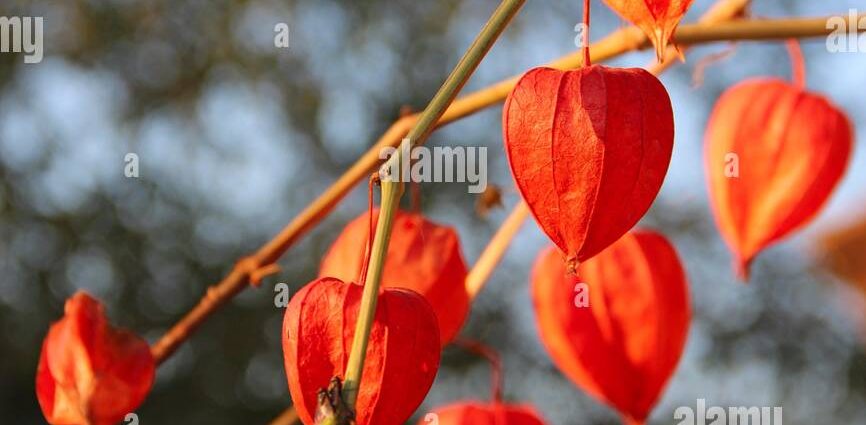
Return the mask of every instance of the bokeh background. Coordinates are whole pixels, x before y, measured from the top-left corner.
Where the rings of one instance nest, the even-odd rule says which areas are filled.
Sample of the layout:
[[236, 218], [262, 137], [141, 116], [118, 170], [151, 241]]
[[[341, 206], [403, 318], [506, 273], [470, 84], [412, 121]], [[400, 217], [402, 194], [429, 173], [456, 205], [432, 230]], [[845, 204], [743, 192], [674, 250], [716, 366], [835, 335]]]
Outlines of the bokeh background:
[[[0, 15], [45, 17], [45, 60], [26, 66], [20, 54], [0, 53], [0, 377], [0, 423], [44, 424], [35, 396], [34, 377], [41, 341], [51, 322], [61, 316], [64, 299], [82, 289], [103, 300], [113, 321], [155, 340], [243, 255], [259, 247], [332, 182], [397, 118], [402, 105], [422, 109], [497, 3], [493, 0], [295, 0], [2, 0]], [[849, 114], [860, 136], [849, 172], [827, 209], [805, 231], [764, 253], [755, 264], [751, 285], [738, 284], [709, 212], [702, 166], [702, 134], [710, 109], [722, 90], [745, 77], [791, 74], [783, 44], [739, 43], [730, 57], [709, 66], [699, 87], [692, 83], [700, 59], [732, 47], [724, 43], [690, 50], [687, 62], [662, 76], [675, 105], [677, 136], [673, 164], [662, 193], [643, 224], [667, 233], [682, 254], [690, 277], [694, 317], [684, 357], [650, 422], [671, 424], [676, 406], [694, 406], [700, 397], [717, 406], [783, 406], [786, 424], [866, 424], [866, 358], [863, 351], [864, 301], [858, 286], [866, 269], [863, 205], [866, 200], [865, 100], [866, 52], [830, 54], [821, 39], [805, 43], [809, 86], [828, 95]], [[280, 261], [282, 272], [267, 279], [261, 288], [247, 290], [217, 313], [159, 370], [154, 391], [138, 412], [142, 424], [264, 424], [291, 403], [286, 387], [280, 344], [281, 310], [273, 306], [273, 284], [286, 281], [294, 290], [315, 276], [318, 260], [344, 224], [366, 208], [366, 190], [360, 187]], [[554, 424], [616, 424], [614, 412], [587, 397], [557, 373], [538, 341], [526, 282], [531, 262], [547, 241], [534, 224], [528, 222], [474, 307], [463, 335], [486, 342], [504, 353], [507, 399], [534, 404]], [[472, 91], [573, 51], [580, 1], [547, 0], [528, 3], [464, 90]], [[460, 230], [466, 260], [473, 262], [508, 210], [498, 210], [480, 219], [464, 184], [423, 184], [423, 212]], [[444, 128], [431, 136], [430, 145], [489, 146], [489, 182], [505, 187], [505, 206], [517, 203], [501, 143], [499, 105]], [[482, 360], [448, 348], [436, 384], [419, 413], [451, 400], [489, 398], [488, 367]], [[865, 6], [860, 0], [756, 0], [756, 16], [820, 16]], [[595, 1], [592, 37], [599, 38], [624, 23]], [[290, 26], [290, 48], [273, 48], [274, 26], [279, 22]], [[614, 61], [619, 66], [645, 66], [653, 60], [645, 51]], [[140, 179], [124, 177], [125, 154], [140, 156]], [[711, 0], [697, 0], [686, 20], [693, 20], [710, 6]]]

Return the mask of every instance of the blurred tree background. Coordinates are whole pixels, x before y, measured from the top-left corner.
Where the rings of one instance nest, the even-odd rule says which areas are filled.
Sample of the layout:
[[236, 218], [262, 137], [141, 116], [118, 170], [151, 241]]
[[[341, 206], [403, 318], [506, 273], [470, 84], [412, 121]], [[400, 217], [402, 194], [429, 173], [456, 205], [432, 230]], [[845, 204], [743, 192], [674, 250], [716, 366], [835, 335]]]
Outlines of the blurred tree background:
[[[45, 20], [45, 60], [25, 65], [20, 54], [0, 53], [0, 417], [3, 423], [44, 424], [35, 396], [34, 377], [41, 341], [68, 296], [81, 288], [104, 300], [112, 321], [146, 336], [151, 343], [184, 314], [237, 260], [266, 241], [345, 170], [398, 117], [401, 106], [422, 109], [498, 2], [491, 0], [362, 0], [2, 0], [0, 16], [42, 16]], [[751, 75], [790, 75], [785, 49], [780, 44], [740, 43], [732, 57], [708, 67], [702, 86], [691, 85], [695, 66], [703, 56], [728, 48], [725, 44], [698, 48], [662, 79], [670, 91], [677, 119], [677, 147], [668, 181], [644, 225], [664, 231], [678, 247], [689, 272], [695, 316], [684, 357], [651, 421], [671, 424], [676, 406], [695, 406], [698, 397], [718, 406], [783, 406], [786, 423], [866, 424], [866, 365], [862, 346], [863, 296], [832, 275], [862, 276], [866, 264], [841, 258], [863, 258], [864, 238], [843, 237], [862, 211], [866, 165], [862, 136], [844, 183], [818, 221], [801, 234], [759, 256], [750, 285], [738, 284], [730, 269], [730, 258], [709, 216], [702, 167], [702, 131], [713, 103], [724, 88]], [[279, 261], [283, 269], [258, 288], [247, 290], [215, 315], [159, 370], [154, 391], [138, 412], [142, 424], [264, 424], [289, 404], [280, 345], [282, 310], [274, 307], [272, 286], [285, 281], [294, 290], [315, 276], [318, 261], [343, 224], [365, 209], [366, 191], [358, 187], [336, 211]], [[486, 342], [504, 353], [507, 399], [532, 403], [554, 424], [618, 424], [614, 412], [590, 399], [559, 375], [538, 342], [526, 283], [531, 262], [547, 241], [533, 223], [528, 223], [474, 307], [463, 335]], [[529, 2], [463, 92], [478, 89], [574, 50], [575, 27], [582, 7], [574, 0]], [[810, 86], [834, 98], [864, 133], [866, 102], [861, 93], [866, 54], [830, 54], [820, 39], [805, 43]], [[423, 184], [423, 212], [459, 230], [467, 260], [471, 264], [508, 211], [494, 211], [487, 219], [477, 218], [465, 184]], [[487, 146], [489, 182], [504, 186], [506, 207], [518, 201], [501, 146], [500, 107], [495, 107], [436, 132], [429, 144]], [[447, 349], [437, 381], [420, 413], [446, 401], [489, 398], [488, 365], [457, 350]], [[757, 16], [825, 15], [863, 6], [858, 0], [796, 1], [756, 0], [754, 11]], [[595, 1], [593, 35], [596, 39], [624, 24]], [[128, 152], [140, 157], [140, 178], [126, 178], [123, 171]], [[652, 62], [646, 51], [616, 60], [615, 65], [642, 66]], [[275, 24], [290, 27], [290, 47], [274, 48]], [[711, 6], [711, 0], [698, 0], [686, 20], [692, 20]], [[817, 244], [826, 231], [843, 235]]]

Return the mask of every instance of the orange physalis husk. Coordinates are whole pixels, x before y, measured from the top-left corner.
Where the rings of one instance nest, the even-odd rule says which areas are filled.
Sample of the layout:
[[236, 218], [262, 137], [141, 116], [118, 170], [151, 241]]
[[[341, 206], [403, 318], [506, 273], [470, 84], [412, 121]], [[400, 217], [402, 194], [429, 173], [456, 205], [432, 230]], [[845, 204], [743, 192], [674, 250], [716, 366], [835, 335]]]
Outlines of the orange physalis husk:
[[443, 425], [546, 425], [532, 406], [477, 402], [460, 402], [438, 408], [432, 413], [427, 415], [423, 420], [419, 421], [417, 425], [430, 425], [434, 424]]
[[691, 316], [686, 276], [673, 246], [661, 234], [644, 230], [636, 230], [628, 233], [603, 252], [579, 266], [579, 277], [566, 274], [560, 252], [549, 248], [540, 254], [533, 269], [531, 287], [537, 322], [543, 344], [558, 368], [574, 383], [592, 396], [617, 409], [628, 424], [639, 424], [645, 421], [674, 371], [683, 352]]
[[524, 74], [506, 100], [503, 118], [505, 148], [518, 189], [541, 228], [566, 256], [570, 269], [605, 249], [633, 227], [647, 211], [659, 192], [669, 165], [673, 146], [674, 130], [672, 107], [666, 90], [656, 77], [642, 69], [621, 69], [595, 65], [572, 71], [561, 71], [548, 68], [536, 68]]
[[658, 60], [661, 61], [664, 56], [665, 50], [679, 23], [694, 0], [603, 0], [607, 5], [623, 18], [640, 28], [647, 36], [655, 47]]
[[492, 402], [470, 401], [457, 402], [438, 408], [424, 416], [417, 425], [545, 425], [545, 422], [531, 405], [511, 404], [502, 402], [502, 367], [500, 358], [495, 351], [477, 342], [459, 340], [454, 343], [484, 357], [490, 362], [492, 370], [492, 378], [493, 398]]
[[750, 263], [761, 250], [804, 226], [818, 214], [843, 176], [850, 158], [853, 142], [853, 129], [845, 114], [824, 97], [807, 91], [800, 85], [773, 78], [756, 78], [741, 83], [727, 90], [717, 102], [707, 126], [705, 152], [711, 206], [720, 232], [735, 256], [735, 265], [741, 278], [748, 279]]
[[66, 301], [64, 317], [52, 325], [43, 343], [36, 378], [37, 397], [46, 420], [52, 425], [113, 425], [119, 422], [141, 404], [151, 389], [155, 372], [155, 363], [147, 342], [131, 333], [113, 328], [105, 317], [102, 304], [80, 291]]
[[[422, 296], [409, 290], [400, 288], [383, 288], [380, 293], [356, 402], [356, 425], [403, 425], [423, 401], [432, 384], [439, 366], [440, 352], [439, 331], [435, 314]], [[301, 420], [307, 425], [312, 425], [316, 414], [318, 389], [327, 388], [332, 377], [345, 378], [345, 370], [351, 348], [363, 290], [362, 286], [327, 277], [318, 279], [308, 284], [291, 299], [284, 317], [282, 340], [285, 368], [292, 399]]]
[[[467, 267], [460, 250], [460, 243], [456, 230], [428, 220], [421, 214], [398, 211], [395, 215], [392, 234], [388, 248], [381, 281], [383, 287], [400, 287], [410, 289], [424, 296], [438, 317], [441, 343], [445, 345], [455, 337], [466, 319], [470, 305], [465, 285]], [[344, 281], [356, 280], [365, 267], [365, 248], [368, 244], [370, 216], [366, 212], [348, 224], [333, 244], [322, 261], [319, 273], [319, 277], [334, 277]], [[374, 209], [374, 221], [379, 209]]]

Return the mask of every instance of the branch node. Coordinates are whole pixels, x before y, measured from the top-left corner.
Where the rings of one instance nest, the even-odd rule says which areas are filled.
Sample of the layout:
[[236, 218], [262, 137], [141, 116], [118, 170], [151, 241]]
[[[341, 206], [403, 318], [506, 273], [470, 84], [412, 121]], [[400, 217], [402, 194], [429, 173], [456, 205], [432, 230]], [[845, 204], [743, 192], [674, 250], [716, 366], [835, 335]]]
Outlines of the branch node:
[[255, 287], [259, 286], [263, 278], [280, 271], [280, 267], [273, 263], [262, 265], [256, 256], [247, 256], [238, 261], [235, 266], [235, 269], [247, 276], [251, 285]]

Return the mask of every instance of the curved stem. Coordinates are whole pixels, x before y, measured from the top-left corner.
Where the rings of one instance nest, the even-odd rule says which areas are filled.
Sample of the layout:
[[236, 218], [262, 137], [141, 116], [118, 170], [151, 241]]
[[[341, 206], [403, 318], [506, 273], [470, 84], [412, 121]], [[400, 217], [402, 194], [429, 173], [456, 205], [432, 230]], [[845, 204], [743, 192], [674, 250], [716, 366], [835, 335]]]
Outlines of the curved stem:
[[372, 175], [368, 184], [368, 228], [367, 240], [362, 264], [357, 281], [359, 284], [363, 285], [366, 279], [367, 268], [371, 254], [372, 244], [372, 240], [375, 229], [374, 208], [374, 193], [373, 186], [379, 182], [378, 175]]
[[[365, 284], [351, 349], [346, 369], [344, 392], [345, 400], [350, 408], [354, 408], [360, 386], [370, 333], [375, 316], [384, 261], [391, 234], [393, 219], [404, 189], [403, 182], [404, 178], [403, 149], [397, 149], [380, 170], [382, 190], [381, 205]], [[503, 0], [459, 62], [419, 117], [417, 122], [407, 136], [411, 148], [424, 142], [449, 106], [495, 42], [523, 5], [526, 0]]]
[[503, 385], [502, 363], [500, 357], [496, 351], [489, 347], [477, 341], [461, 339], [457, 339], [452, 343], [463, 348], [468, 351], [478, 355], [484, 358], [490, 363], [491, 369], [491, 385], [494, 403], [499, 403], [502, 401]]

